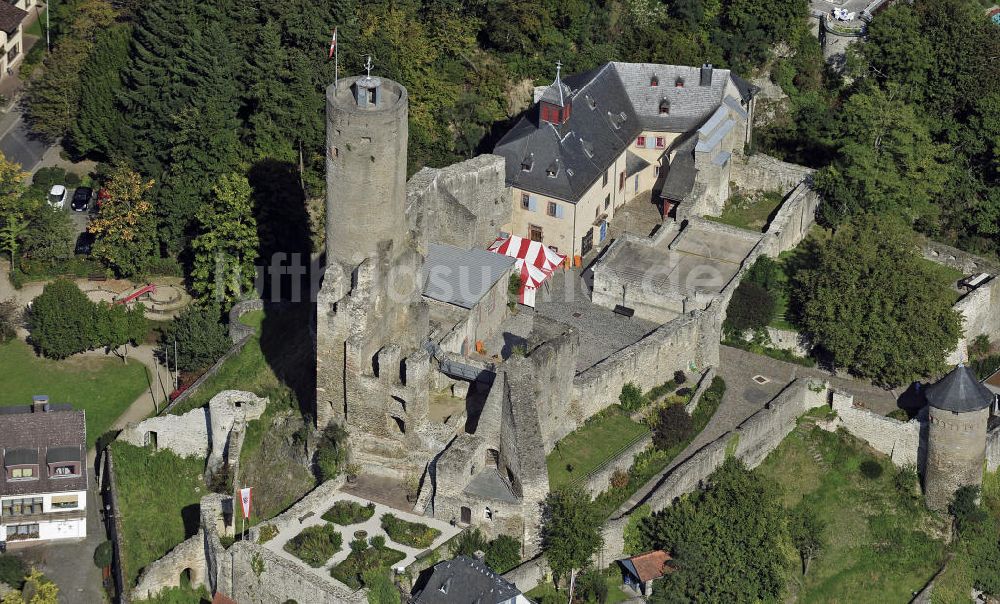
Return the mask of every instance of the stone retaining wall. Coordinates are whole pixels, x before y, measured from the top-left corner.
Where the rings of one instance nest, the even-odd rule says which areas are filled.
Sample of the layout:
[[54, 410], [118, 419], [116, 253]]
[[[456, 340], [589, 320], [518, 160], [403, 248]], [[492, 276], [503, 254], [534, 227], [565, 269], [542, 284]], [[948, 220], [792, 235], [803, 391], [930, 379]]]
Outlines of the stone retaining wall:
[[255, 329], [240, 322], [240, 318], [247, 313], [264, 309], [264, 301], [260, 299], [252, 299], [236, 303], [230, 310], [228, 317], [229, 321], [228, 327], [231, 340], [235, 344], [255, 333]]
[[685, 410], [689, 415], [693, 415], [698, 406], [701, 398], [705, 391], [711, 384], [717, 372], [715, 367], [710, 367], [701, 377], [690, 401], [685, 406]]
[[992, 472], [996, 471], [1000, 465], [1000, 427], [996, 427], [988, 433], [987, 438], [986, 458], [987, 466], [987, 471]]
[[627, 472], [633, 464], [635, 457], [652, 445], [652, 433], [646, 433], [612, 458], [588, 474], [581, 487], [594, 497], [611, 487], [610, 480], [616, 471]]
[[808, 357], [812, 347], [807, 337], [799, 332], [794, 330], [777, 328], [768, 326], [766, 329], [767, 334], [773, 348], [781, 350], [787, 350], [800, 357]]
[[782, 161], [762, 153], [756, 153], [749, 156], [741, 156], [735, 157], [731, 174], [733, 184], [740, 192], [777, 191], [784, 193], [791, 190], [804, 180], [810, 179], [815, 170], [807, 167]]
[[962, 329], [962, 335], [955, 350], [947, 359], [948, 364], [957, 364], [967, 360], [967, 348], [970, 341], [980, 335], [985, 335], [992, 341], [1000, 340], [1000, 275], [996, 275], [989, 281], [962, 297], [953, 307], [961, 315]]
[[832, 407], [837, 413], [837, 418], [832, 427], [843, 426], [848, 432], [866, 442], [873, 448], [889, 456], [895, 465], [900, 466], [912, 465], [917, 466], [920, 460], [921, 423], [917, 418], [906, 422], [883, 416], [866, 409], [854, 407], [854, 396], [837, 391], [832, 394]]
[[1000, 273], [1000, 263], [976, 255], [942, 243], [929, 240], [925, 240], [920, 243], [920, 249], [924, 258], [955, 269], [961, 271], [967, 275], [982, 272], [996, 274]]

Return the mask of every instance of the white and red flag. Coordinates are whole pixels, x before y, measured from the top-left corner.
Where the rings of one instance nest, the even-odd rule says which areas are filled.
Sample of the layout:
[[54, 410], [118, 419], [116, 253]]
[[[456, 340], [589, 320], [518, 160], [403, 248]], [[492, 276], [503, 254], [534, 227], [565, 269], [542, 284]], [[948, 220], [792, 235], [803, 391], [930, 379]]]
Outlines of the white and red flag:
[[240, 490], [240, 496], [242, 512], [245, 519], [249, 518], [251, 507], [252, 491], [252, 487], [246, 487], [241, 489]]
[[331, 40], [329, 49], [328, 58], [329, 59], [333, 58], [336, 50], [337, 42], [337, 28], [335, 28], [333, 32]]

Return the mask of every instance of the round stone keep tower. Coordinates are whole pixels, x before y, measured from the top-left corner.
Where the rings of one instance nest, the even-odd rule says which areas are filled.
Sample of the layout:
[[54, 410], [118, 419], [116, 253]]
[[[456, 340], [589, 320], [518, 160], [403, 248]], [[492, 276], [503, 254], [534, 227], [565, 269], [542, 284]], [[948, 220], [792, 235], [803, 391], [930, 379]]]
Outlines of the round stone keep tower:
[[935, 510], [946, 510], [958, 488], [968, 485], [981, 485], [985, 458], [987, 425], [994, 394], [979, 382], [970, 368], [961, 365], [925, 391], [929, 406], [927, 440], [927, 452], [924, 481], [926, 502], [928, 507]]
[[345, 78], [327, 88], [327, 145], [326, 250], [328, 263], [338, 262], [353, 268], [366, 258], [375, 257], [379, 248], [391, 242], [396, 250], [407, 235], [407, 223], [405, 213], [408, 127], [408, 96], [405, 87], [393, 81], [368, 75]]

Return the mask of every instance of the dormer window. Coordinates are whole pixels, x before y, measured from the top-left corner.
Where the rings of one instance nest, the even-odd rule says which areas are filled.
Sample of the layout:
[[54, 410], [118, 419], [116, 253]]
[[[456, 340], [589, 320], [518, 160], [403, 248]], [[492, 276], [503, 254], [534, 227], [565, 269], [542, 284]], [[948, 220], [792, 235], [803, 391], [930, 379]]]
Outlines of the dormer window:
[[595, 110], [597, 106], [596, 100], [588, 95], [585, 95], [588, 105], [589, 106], [591, 110]]
[[521, 163], [521, 167], [522, 171], [526, 172], [530, 172], [533, 164], [533, 154], [530, 154], [524, 158]]
[[653, 74], [650, 78], [650, 86], [653, 87], [658, 87], [659, 85], [659, 80], [657, 76]]
[[556, 160], [546, 168], [546, 173], [549, 178], [556, 178], [559, 171], [559, 167], [558, 160]]
[[581, 139], [581, 146], [584, 152], [588, 158], [593, 158], [594, 152], [593, 145]]
[[443, 594], [447, 595], [449, 591], [452, 579], [450, 577], [439, 587], [439, 591]]
[[678, 77], [675, 81], [675, 87], [684, 87], [685, 82], [683, 77]]
[[660, 102], [659, 107], [659, 115], [665, 115], [669, 114], [670, 110], [670, 103], [667, 98], [663, 98]]

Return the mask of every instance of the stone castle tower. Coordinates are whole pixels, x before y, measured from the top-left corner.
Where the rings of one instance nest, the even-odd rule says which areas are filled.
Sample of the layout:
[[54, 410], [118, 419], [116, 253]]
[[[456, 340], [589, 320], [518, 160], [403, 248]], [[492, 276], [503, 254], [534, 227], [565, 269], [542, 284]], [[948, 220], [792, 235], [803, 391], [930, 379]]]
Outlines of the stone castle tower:
[[419, 290], [423, 259], [406, 224], [406, 177], [408, 98], [406, 89], [397, 82], [369, 75], [343, 79], [327, 88], [327, 138], [326, 267], [317, 303], [316, 341], [317, 349], [317, 384], [316, 423], [321, 428], [335, 422], [349, 429], [354, 458], [369, 471], [400, 472], [419, 464], [414, 453], [421, 448], [419, 430], [427, 416], [430, 357], [423, 347], [428, 335], [428, 312]]
[[956, 369], [927, 389], [925, 395], [928, 401], [928, 413], [927, 454], [924, 481], [926, 503], [929, 508], [936, 510], [946, 510], [958, 488], [968, 485], [981, 485], [986, 451], [987, 426], [994, 394], [979, 382], [970, 368], [960, 365]]

